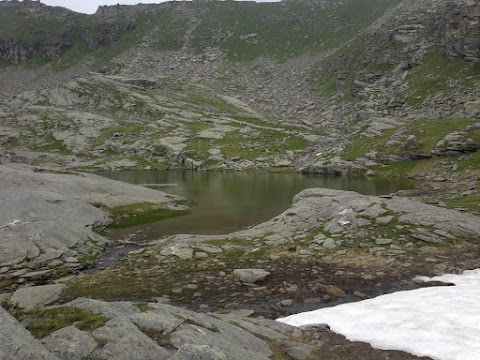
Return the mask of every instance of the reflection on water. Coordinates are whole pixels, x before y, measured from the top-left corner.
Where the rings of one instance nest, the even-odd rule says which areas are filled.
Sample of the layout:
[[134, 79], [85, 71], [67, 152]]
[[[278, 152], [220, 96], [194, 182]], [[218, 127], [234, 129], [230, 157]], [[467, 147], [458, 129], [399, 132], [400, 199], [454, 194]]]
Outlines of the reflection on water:
[[134, 184], [166, 184], [159, 189], [166, 192], [182, 196], [193, 202], [190, 215], [164, 220], [156, 223], [141, 227], [147, 239], [155, 239], [164, 235], [180, 233], [200, 233], [209, 234], [230, 232], [265, 221], [281, 213], [289, 206], [294, 195], [306, 188], [319, 187], [356, 191], [363, 194], [376, 195], [387, 194], [412, 187], [412, 182], [404, 180], [371, 179], [344, 177], [307, 176], [298, 174], [285, 174], [254, 172], [230, 173], [178, 171], [119, 171], [115, 172], [99, 172], [102, 176]]

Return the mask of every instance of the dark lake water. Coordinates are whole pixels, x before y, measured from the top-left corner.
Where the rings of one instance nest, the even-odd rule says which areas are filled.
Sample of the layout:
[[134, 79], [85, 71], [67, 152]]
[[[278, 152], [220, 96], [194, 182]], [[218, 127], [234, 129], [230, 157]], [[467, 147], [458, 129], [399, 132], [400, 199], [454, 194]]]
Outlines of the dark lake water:
[[126, 234], [141, 230], [143, 239], [156, 239], [164, 235], [183, 233], [216, 234], [230, 232], [265, 221], [283, 212], [291, 203], [293, 196], [305, 188], [320, 187], [355, 191], [363, 194], [378, 195], [393, 193], [399, 190], [413, 188], [413, 182], [406, 180], [397, 180], [374, 178], [369, 179], [365, 178], [310, 176], [293, 173], [240, 172], [236, 173], [173, 171], [117, 171], [115, 172], [101, 172], [97, 174], [113, 179], [139, 185], [150, 184], [163, 184], [160, 189], [168, 193], [179, 195], [193, 202], [191, 209], [191, 214], [120, 231], [114, 237], [120, 237]]

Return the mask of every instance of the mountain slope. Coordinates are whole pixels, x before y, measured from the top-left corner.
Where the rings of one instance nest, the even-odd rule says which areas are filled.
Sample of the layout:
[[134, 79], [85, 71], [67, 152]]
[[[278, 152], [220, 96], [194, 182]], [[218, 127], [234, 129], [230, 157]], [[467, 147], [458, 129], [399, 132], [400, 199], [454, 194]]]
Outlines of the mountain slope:
[[[189, 111], [194, 107], [202, 124], [195, 133], [186, 131], [181, 120], [162, 135], [144, 138], [146, 148], [153, 148], [158, 140], [172, 132], [177, 135], [187, 134], [197, 145], [185, 145], [182, 157], [198, 162], [195, 168], [238, 168], [210, 160], [219, 147], [218, 140], [206, 142], [197, 136], [208, 123], [207, 118], [221, 119], [226, 116], [229, 127], [241, 117], [254, 119], [251, 124], [275, 128], [288, 145], [268, 145], [274, 138], [260, 136], [261, 141], [244, 134], [244, 147], [256, 151], [221, 151], [227, 162], [239, 158], [245, 162], [240, 168], [272, 167], [282, 163], [307, 172], [336, 173], [351, 172], [414, 175], [451, 171], [442, 169], [443, 155], [450, 155], [451, 166], [461, 172], [457, 162], [464, 155], [475, 165], [478, 146], [476, 133], [464, 134], [479, 116], [480, 72], [479, 4], [471, 1], [423, 1], [334, 0], [330, 1], [286, 1], [278, 3], [226, 2], [178, 2], [149, 5], [101, 7], [95, 15], [87, 16], [32, 2], [0, 2], [1, 13], [36, 20], [19, 22], [15, 32], [5, 23], [0, 23], [0, 37], [8, 50], [0, 50], [1, 54], [14, 54], [7, 60], [21, 63], [15, 66], [4, 63], [1, 72], [4, 92], [35, 90], [3, 104], [3, 111], [19, 129], [32, 126], [30, 121], [15, 123], [15, 119], [32, 116], [36, 120], [37, 105], [45, 107], [44, 112], [81, 111], [116, 119], [113, 128], [128, 135], [132, 121], [142, 123], [142, 128], [164, 117], [164, 113], [149, 115], [150, 103], [129, 101], [143, 91], [160, 107], [159, 94], [180, 113], [183, 106]], [[94, 150], [101, 145], [87, 142], [82, 152], [60, 138], [53, 142], [49, 132], [40, 133], [29, 129], [28, 133], [47, 144], [39, 147], [27, 141], [3, 142], [8, 150], [57, 150], [77, 155]], [[72, 91], [63, 84], [80, 76], [82, 102], [66, 103], [35, 89], [49, 88], [62, 96]], [[125, 89], [125, 81], [134, 80], [144, 85], [143, 79], [151, 79], [154, 89]], [[147, 160], [139, 162], [146, 166], [186, 166], [181, 161]], [[453, 151], [443, 151], [441, 142], [447, 135], [461, 142]], [[223, 142], [230, 147], [241, 139], [227, 131]], [[407, 151], [403, 143], [413, 134], [418, 144]], [[53, 38], [58, 53], [46, 53], [43, 48]], [[126, 102], [134, 104], [133, 110], [116, 110]], [[136, 152], [121, 150], [117, 156], [139, 156]], [[19, 57], [15, 46], [32, 50]], [[231, 105], [231, 101], [249, 108], [248, 112]], [[102, 155], [101, 165], [113, 160]], [[425, 129], [435, 130], [433, 135], [424, 136]], [[183, 103], [178, 105], [178, 96], [185, 96]], [[53, 14], [60, 25], [51, 23]], [[12, 138], [5, 129], [4, 139]], [[75, 127], [70, 127], [71, 136], [75, 135]], [[87, 74], [92, 70], [103, 74]]]

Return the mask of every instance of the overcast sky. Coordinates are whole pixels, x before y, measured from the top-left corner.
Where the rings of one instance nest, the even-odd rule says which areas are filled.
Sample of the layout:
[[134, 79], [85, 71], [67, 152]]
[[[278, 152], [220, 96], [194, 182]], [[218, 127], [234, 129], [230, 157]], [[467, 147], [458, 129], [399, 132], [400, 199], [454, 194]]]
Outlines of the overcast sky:
[[[96, 12], [98, 6], [103, 5], [114, 5], [118, 4], [131, 5], [141, 3], [159, 3], [167, 0], [164, 0], [112, 0], [41, 0], [41, 2], [48, 5], [65, 7], [73, 10], [79, 12], [91, 14]], [[262, 1], [276, 1], [274, 0], [257, 0], [257, 2]]]

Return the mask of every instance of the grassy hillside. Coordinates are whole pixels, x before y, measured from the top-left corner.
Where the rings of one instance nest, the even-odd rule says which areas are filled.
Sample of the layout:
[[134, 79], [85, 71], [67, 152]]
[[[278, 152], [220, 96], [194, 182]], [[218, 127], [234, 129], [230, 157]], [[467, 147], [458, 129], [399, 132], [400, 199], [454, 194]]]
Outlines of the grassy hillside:
[[71, 64], [85, 56], [93, 56], [100, 62], [104, 62], [135, 45], [144, 44], [158, 50], [177, 50], [184, 46], [197, 53], [202, 53], [206, 48], [217, 47], [223, 50], [228, 58], [241, 61], [264, 57], [283, 59], [307, 53], [314, 53], [334, 48], [352, 38], [356, 33], [372, 23], [399, 0], [349, 0], [342, 2], [331, 1], [326, 7], [319, 3], [295, 2], [264, 3], [244, 2], [174, 2], [155, 5], [117, 6], [103, 8], [94, 15], [82, 15], [60, 8], [54, 8], [36, 3], [10, 3], [0, 2], [0, 40], [15, 40], [33, 44], [65, 44], [69, 50], [63, 53], [60, 63]]

